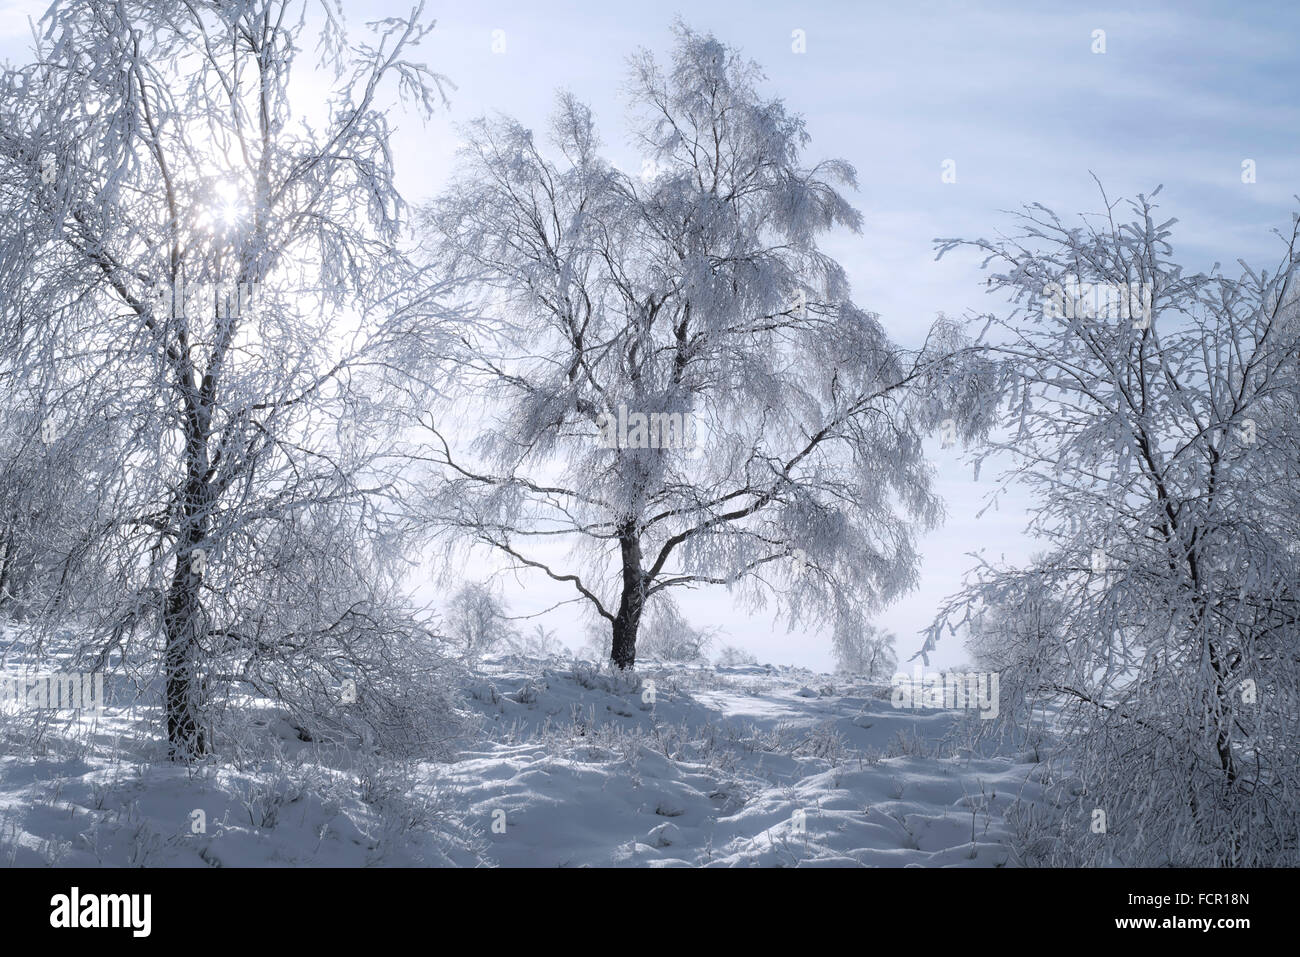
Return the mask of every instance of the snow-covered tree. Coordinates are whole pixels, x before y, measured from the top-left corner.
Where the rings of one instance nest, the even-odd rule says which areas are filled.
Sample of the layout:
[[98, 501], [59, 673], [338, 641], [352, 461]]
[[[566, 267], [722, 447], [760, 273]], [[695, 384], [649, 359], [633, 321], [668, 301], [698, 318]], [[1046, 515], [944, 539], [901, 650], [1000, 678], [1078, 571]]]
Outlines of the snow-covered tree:
[[719, 634], [719, 629], [696, 626], [689, 621], [674, 601], [668, 595], [660, 595], [646, 606], [638, 642], [638, 652], [642, 657], [674, 662], [699, 662], [707, 660], [707, 653]]
[[443, 629], [454, 647], [467, 662], [477, 662], [484, 655], [518, 643], [518, 636], [510, 621], [504, 600], [489, 584], [475, 582], [465, 584], [453, 595], [443, 613]]
[[757, 657], [752, 653], [733, 645], [724, 645], [719, 653], [716, 664], [720, 667], [734, 667], [759, 664]]
[[16, 617], [49, 613], [62, 603], [68, 584], [87, 574], [81, 542], [97, 511], [98, 489], [110, 478], [99, 450], [115, 441], [102, 421], [65, 420], [65, 408], [84, 409], [87, 397], [79, 394], [74, 383], [37, 381], [12, 366], [0, 372], [0, 614]]
[[[395, 478], [376, 449], [398, 407], [387, 371], [404, 358], [427, 355], [436, 323], [423, 316], [399, 242], [403, 204], [394, 186], [383, 90], [398, 89], [426, 111], [440, 94], [440, 79], [406, 57], [427, 28], [420, 15], [372, 23], [373, 39], [350, 42], [335, 7], [282, 0], [173, 4], [118, 0], [56, 2], [42, 20], [33, 62], [0, 74], [0, 289], [9, 369], [42, 368], [45, 382], [76, 382], [86, 402], [66, 414], [113, 437], [97, 450], [111, 467], [97, 494], [95, 517], [76, 532], [86, 579], [75, 612], [91, 622], [93, 666], [137, 636], [144, 652], [128, 659], [154, 663], [155, 636], [162, 631], [167, 736], [174, 756], [187, 758], [210, 749], [203, 710], [210, 697], [237, 680], [268, 694], [337, 709], [341, 684], [352, 680], [360, 689], [349, 713], [388, 721], [395, 641], [430, 638], [403, 608], [395, 589], [398, 549], [381, 501]], [[323, 19], [318, 47], [328, 96], [309, 105], [322, 119], [307, 124], [289, 81], [309, 33], [307, 13]]]
[[[1295, 286], [1300, 216], [1281, 238], [1284, 253], [1276, 271], [1246, 267], [1235, 279], [1219, 270], [1190, 273], [1173, 261], [1170, 221], [1157, 223], [1154, 193], [1131, 204], [1132, 216], [1116, 215], [1117, 203], [1074, 226], [1035, 204], [1019, 216], [1020, 233], [1005, 239], [940, 242], [940, 252], [972, 245], [991, 269], [990, 289], [1007, 295], [1014, 308], [990, 317], [989, 344], [1014, 373], [999, 428], [978, 456], [998, 454], [1011, 463], [1003, 483], [1018, 482], [1034, 496], [1028, 530], [1049, 546], [1025, 568], [981, 566], [971, 587], [942, 609], [934, 633], [993, 608], [979, 640], [1010, 633], [1013, 654], [1006, 660], [1025, 692], [1063, 704], [1079, 816], [1065, 818], [1059, 838], [1077, 860], [1220, 866], [1300, 863], [1300, 621], [1300, 325]], [[1099, 809], [1106, 815], [1105, 835], [1088, 826]]]
[[529, 630], [516, 629], [508, 639], [508, 645], [513, 653], [524, 655], [542, 657], [560, 654], [563, 646], [553, 629], [548, 629], [538, 622]]
[[977, 667], [988, 672], [1015, 669], [1038, 671], [1064, 668], [1060, 623], [1061, 610], [1050, 594], [1045, 591], [1004, 605], [983, 608], [968, 623], [965, 647]]
[[644, 168], [626, 173], [604, 158], [591, 112], [571, 95], [562, 95], [546, 138], [509, 119], [483, 119], [468, 126], [457, 179], [427, 210], [423, 224], [430, 262], [451, 277], [476, 282], [481, 323], [463, 339], [452, 397], [464, 403], [430, 422], [430, 453], [444, 473], [423, 507], [425, 523], [452, 545], [482, 546], [510, 564], [568, 585], [611, 630], [610, 658], [620, 667], [633, 666], [643, 610], [649, 600], [671, 589], [723, 584], [755, 607], [773, 597], [791, 620], [855, 620], [906, 591], [917, 579], [916, 529], [941, 517], [922, 450], [922, 435], [949, 417], [964, 436], [978, 433], [993, 384], [955, 358], [963, 344], [957, 324], [940, 320], [920, 349], [904, 349], [889, 339], [876, 316], [853, 304], [844, 268], [817, 246], [820, 236], [837, 227], [857, 232], [862, 218], [837, 189], [854, 185], [854, 168], [840, 159], [805, 165], [806, 126], [781, 100], [760, 92], [761, 70], [721, 41], [678, 24], [670, 65], [643, 51], [631, 60], [632, 144], [644, 159]]
[[873, 680], [887, 679], [895, 673], [898, 662], [896, 648], [897, 638], [893, 633], [869, 623], [864, 623], [855, 627], [836, 629], [833, 636], [833, 647], [838, 670], [866, 677]]

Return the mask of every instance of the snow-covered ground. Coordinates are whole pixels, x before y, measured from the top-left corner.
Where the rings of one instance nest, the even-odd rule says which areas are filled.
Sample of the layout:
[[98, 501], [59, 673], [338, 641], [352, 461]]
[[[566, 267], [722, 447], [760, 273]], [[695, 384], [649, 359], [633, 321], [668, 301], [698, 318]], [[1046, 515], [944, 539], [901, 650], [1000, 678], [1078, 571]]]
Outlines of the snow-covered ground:
[[116, 702], [94, 720], [56, 712], [13, 714], [0, 720], [0, 865], [235, 865], [774, 866], [1000, 866], [1017, 863], [1006, 812], [1015, 803], [1041, 800], [1039, 753], [998, 753], [989, 744], [971, 747], [972, 713], [893, 708], [885, 685], [780, 666], [721, 667], [641, 664], [634, 680], [574, 660], [497, 657], [466, 678], [465, 703], [472, 725], [453, 763], [395, 763], [302, 741], [300, 731], [273, 708], [247, 705], [246, 737], [210, 762], [189, 770], [163, 761], [156, 708]]

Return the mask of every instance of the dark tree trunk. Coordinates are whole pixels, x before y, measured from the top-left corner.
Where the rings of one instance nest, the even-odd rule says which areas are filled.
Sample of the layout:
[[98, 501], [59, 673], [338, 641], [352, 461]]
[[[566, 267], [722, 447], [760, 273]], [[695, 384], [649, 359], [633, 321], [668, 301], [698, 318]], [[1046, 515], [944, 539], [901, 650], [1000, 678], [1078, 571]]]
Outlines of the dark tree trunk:
[[1212, 711], [1209, 717], [1216, 730], [1215, 745], [1221, 768], [1225, 774], [1227, 783], [1230, 787], [1237, 782], [1237, 770], [1233, 753], [1231, 736], [1233, 700], [1227, 685], [1228, 679], [1227, 670], [1217, 650], [1215, 642], [1209, 641], [1208, 646], [1210, 661], [1216, 678], [1217, 714]]
[[628, 522], [619, 527], [619, 537], [622, 562], [622, 587], [619, 606], [612, 627], [613, 634], [611, 660], [620, 669], [630, 668], [635, 664], [636, 641], [644, 605], [645, 589], [644, 573], [641, 566], [642, 554], [638, 533], [634, 523]]
[[187, 478], [180, 504], [176, 564], [167, 594], [164, 615], [166, 646], [164, 655], [166, 720], [170, 755], [173, 760], [188, 761], [206, 754], [209, 747], [202, 725], [201, 679], [199, 657], [199, 640], [202, 626], [201, 585], [206, 563], [206, 554], [199, 566], [195, 564], [196, 553], [205, 543], [209, 527], [212, 491], [208, 483], [208, 461], [205, 437], [207, 421], [204, 415], [193, 413], [188, 417], [186, 457]]
[[631, 668], [635, 662], [636, 640], [640, 617], [640, 608], [627, 607], [625, 603], [621, 603], [620, 610], [613, 623], [612, 629], [613, 635], [611, 659], [619, 669]]
[[0, 544], [0, 549], [3, 549], [3, 558], [0, 562], [0, 610], [9, 604], [8, 586], [10, 579], [10, 571], [13, 564], [13, 549], [12, 540]]
[[197, 641], [200, 616], [199, 595], [199, 578], [191, 572], [192, 551], [188, 549], [179, 555], [166, 602], [165, 621], [166, 647], [164, 656], [166, 680], [165, 693], [166, 719], [170, 756], [175, 760], [189, 760], [206, 754], [207, 744], [200, 721], [199, 678], [197, 671]]

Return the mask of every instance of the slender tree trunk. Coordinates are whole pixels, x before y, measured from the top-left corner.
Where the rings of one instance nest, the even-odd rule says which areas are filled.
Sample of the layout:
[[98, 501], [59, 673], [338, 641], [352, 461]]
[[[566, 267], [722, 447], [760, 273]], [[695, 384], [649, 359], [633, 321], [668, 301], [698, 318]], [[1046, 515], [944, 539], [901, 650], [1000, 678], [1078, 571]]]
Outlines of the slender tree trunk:
[[1237, 769], [1232, 749], [1231, 728], [1234, 703], [1231, 694], [1227, 688], [1228, 677], [1226, 668], [1217, 650], [1216, 644], [1212, 640], [1207, 644], [1213, 672], [1216, 678], [1215, 687], [1217, 714], [1212, 710], [1209, 718], [1214, 724], [1216, 733], [1215, 748], [1229, 788], [1237, 781]]
[[612, 626], [613, 636], [611, 658], [614, 664], [621, 669], [631, 668], [635, 662], [636, 641], [644, 604], [644, 574], [642, 568], [642, 551], [635, 523], [626, 521], [619, 529], [619, 537], [622, 560], [622, 588], [619, 607]]
[[192, 550], [186, 549], [178, 554], [176, 566], [166, 600], [165, 623], [166, 644], [165, 655], [166, 686], [165, 691], [166, 719], [170, 756], [176, 760], [188, 760], [206, 754], [207, 746], [200, 719], [199, 678], [197, 671], [197, 642], [200, 613], [198, 588], [200, 579], [191, 572]]
[[188, 422], [186, 456], [187, 478], [180, 506], [176, 563], [166, 598], [164, 621], [166, 644], [164, 659], [166, 683], [165, 692], [166, 718], [170, 755], [175, 760], [190, 760], [207, 753], [208, 745], [201, 723], [201, 678], [198, 659], [202, 617], [200, 588], [207, 556], [195, 562], [206, 538], [210, 519], [211, 494], [208, 484], [205, 433], [206, 419], [199, 415], [191, 415]]
[[7, 589], [10, 578], [10, 572], [13, 562], [13, 542], [9, 540], [0, 545], [3, 550], [3, 558], [0, 562], [0, 610], [9, 605], [9, 597]]

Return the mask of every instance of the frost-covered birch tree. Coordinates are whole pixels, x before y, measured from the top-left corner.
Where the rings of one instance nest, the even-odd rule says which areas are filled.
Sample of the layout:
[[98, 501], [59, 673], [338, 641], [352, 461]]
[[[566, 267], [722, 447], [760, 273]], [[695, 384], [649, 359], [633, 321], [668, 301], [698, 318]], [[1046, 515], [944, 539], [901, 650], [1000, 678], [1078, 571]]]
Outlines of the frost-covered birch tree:
[[922, 435], [948, 417], [963, 434], [977, 433], [990, 383], [957, 357], [964, 341], [956, 324], [940, 320], [919, 349], [904, 349], [888, 337], [877, 316], [853, 304], [844, 268], [818, 246], [833, 228], [858, 232], [863, 219], [838, 190], [854, 186], [854, 169], [845, 161], [804, 162], [809, 137], [802, 119], [761, 89], [762, 71], [730, 46], [678, 23], [668, 65], [643, 50], [630, 63], [631, 142], [643, 165], [628, 173], [605, 158], [590, 110], [563, 93], [546, 136], [504, 117], [470, 124], [456, 180], [427, 210], [422, 223], [430, 260], [452, 278], [476, 283], [481, 324], [462, 340], [454, 406], [430, 420], [429, 457], [442, 477], [423, 506], [425, 524], [456, 545], [482, 546], [511, 564], [568, 585], [610, 630], [612, 662], [630, 667], [645, 603], [670, 590], [721, 584], [756, 606], [773, 597], [791, 621], [853, 620], [906, 591], [917, 578], [916, 527], [936, 523], [941, 513], [922, 451]]
[[872, 624], [866, 623], [851, 630], [844, 628], [838, 629], [833, 636], [833, 649], [838, 670], [876, 680], [882, 680], [892, 677], [897, 667], [897, 637], [893, 633]]
[[[30, 381], [75, 383], [62, 403], [65, 420], [107, 464], [90, 517], [76, 530], [80, 599], [69, 609], [93, 634], [86, 652], [96, 668], [111, 654], [161, 667], [167, 736], [173, 756], [187, 759], [211, 749], [205, 707], [234, 682], [320, 712], [338, 711], [339, 685], [350, 680], [359, 690], [349, 713], [379, 728], [403, 707], [396, 660], [415, 682], [433, 660], [401, 651], [423, 634], [395, 596], [397, 547], [382, 503], [394, 474], [376, 448], [401, 394], [390, 371], [406, 356], [427, 354], [437, 324], [424, 315], [399, 243], [404, 205], [394, 186], [384, 96], [397, 91], [424, 112], [436, 105], [444, 82], [409, 55], [429, 26], [420, 13], [368, 25], [367, 39], [349, 39], [338, 4], [264, 0], [161, 4], [123, 0], [69, 0], [54, 4], [39, 25], [32, 62], [0, 75], [0, 297], [6, 329], [5, 369]], [[299, 53], [309, 40], [321, 54], [318, 74], [308, 78]], [[326, 89], [293, 88], [290, 76]]]
[[1155, 191], [1124, 210], [1107, 200], [1103, 213], [1072, 225], [1037, 204], [1018, 216], [1019, 234], [997, 240], [940, 241], [940, 254], [965, 246], [983, 255], [993, 293], [1005, 293], [1013, 307], [988, 316], [990, 344], [1007, 364], [1012, 384], [993, 438], [977, 455], [999, 454], [1013, 463], [1002, 481], [1022, 484], [1035, 498], [1028, 529], [1047, 547], [1027, 568], [980, 566], [971, 587], [942, 610], [935, 630], [972, 620], [983, 656], [1009, 669], [1023, 693], [1064, 707], [1068, 743], [1062, 762], [1075, 794], [1054, 838], [1066, 861], [1216, 866], [1296, 864], [1300, 857], [1300, 438], [1300, 321], [1295, 287], [1300, 216], [1281, 234], [1281, 262], [1273, 271], [1241, 264], [1241, 274], [1187, 271], [1173, 259], [1170, 221], [1158, 222]]

